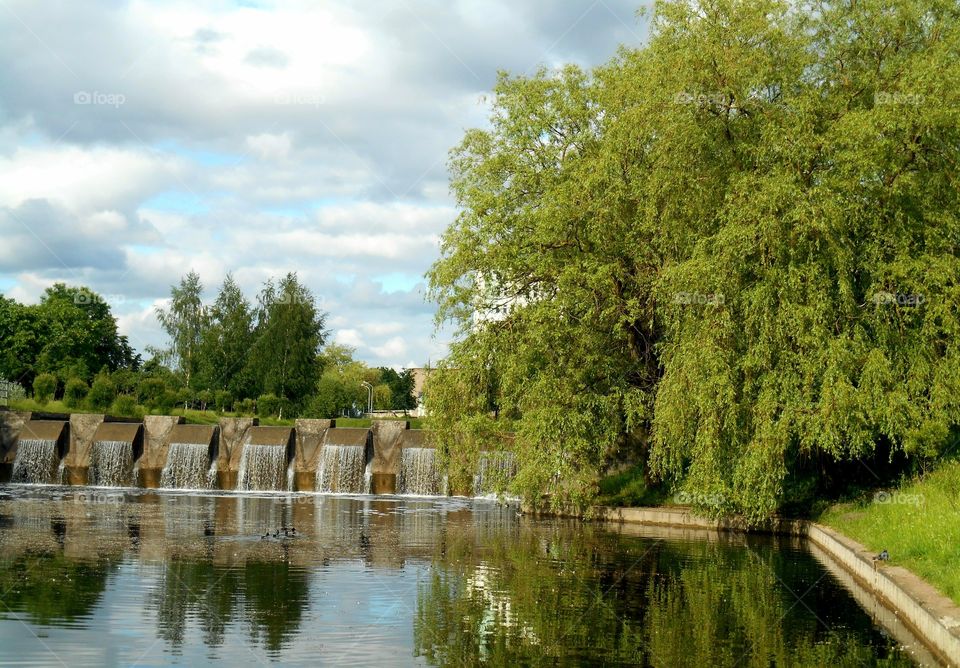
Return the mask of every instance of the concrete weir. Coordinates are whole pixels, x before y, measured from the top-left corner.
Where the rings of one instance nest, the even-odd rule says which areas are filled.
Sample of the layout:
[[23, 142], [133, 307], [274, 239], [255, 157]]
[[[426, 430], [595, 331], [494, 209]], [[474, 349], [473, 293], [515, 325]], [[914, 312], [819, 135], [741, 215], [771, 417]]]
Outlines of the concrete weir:
[[66, 453], [69, 435], [69, 423], [64, 420], [35, 420], [31, 419], [23, 423], [19, 437], [6, 452], [3, 463], [12, 465], [9, 480], [16, 483], [55, 484], [60, 482], [59, 467], [62, 459]]
[[177, 424], [172, 427], [167, 437], [167, 445], [164, 449], [165, 455], [165, 462], [158, 478], [159, 486], [168, 489], [213, 489], [217, 482], [217, 455], [219, 428], [213, 425], [195, 425]]
[[92, 439], [92, 443], [87, 456], [87, 483], [95, 486], [124, 487], [133, 485], [135, 481], [134, 466], [143, 453], [143, 425], [138, 423], [113, 423], [103, 422], [98, 427]]
[[371, 493], [372, 478], [371, 467], [374, 456], [374, 444], [373, 433], [370, 429], [356, 428], [338, 428], [327, 430], [319, 456], [316, 472], [315, 491], [331, 493], [347, 493], [356, 494]]
[[289, 427], [266, 427], [257, 426], [249, 428], [237, 458], [236, 478], [238, 490], [282, 491], [291, 489], [293, 482], [293, 470], [288, 471], [288, 466], [294, 457], [295, 451], [294, 430]]

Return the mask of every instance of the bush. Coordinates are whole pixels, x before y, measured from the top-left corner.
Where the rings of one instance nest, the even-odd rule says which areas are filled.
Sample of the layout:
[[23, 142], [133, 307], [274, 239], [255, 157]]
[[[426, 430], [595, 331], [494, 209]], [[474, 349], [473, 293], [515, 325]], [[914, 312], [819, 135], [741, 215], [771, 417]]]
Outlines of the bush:
[[176, 403], [178, 407], [188, 408], [195, 402], [195, 396], [192, 390], [188, 388], [182, 388], [176, 392]]
[[261, 417], [281, 417], [285, 409], [289, 414], [289, 402], [285, 399], [270, 393], [259, 397], [257, 401], [257, 414]]
[[107, 375], [101, 373], [96, 376], [87, 396], [87, 400], [90, 407], [95, 410], [105, 411], [111, 406], [116, 396], [116, 387], [111, 378]]
[[80, 378], [75, 377], [68, 380], [65, 386], [64, 395], [64, 403], [69, 408], [79, 408], [89, 392], [89, 388], [86, 382]]
[[177, 393], [172, 390], [164, 390], [157, 400], [156, 408], [157, 408], [166, 413], [170, 412], [178, 402], [178, 398]]
[[214, 393], [210, 390], [202, 390], [197, 394], [197, 398], [200, 404], [201, 411], [207, 411], [214, 402]]
[[34, 380], [33, 386], [34, 392], [34, 398], [42, 405], [44, 405], [54, 398], [57, 386], [57, 378], [52, 374], [44, 373], [38, 375]]
[[[155, 378], [151, 378], [143, 381], [139, 386], [139, 392], [140, 402], [146, 406], [152, 408], [158, 407], [163, 405], [163, 397], [167, 389], [165, 384], [162, 380]], [[170, 406], [175, 402], [171, 401]]]
[[247, 398], [241, 401], [236, 408], [238, 408], [238, 411], [246, 415], [253, 415], [255, 408], [255, 403], [253, 399]]
[[[14, 401], [26, 399], [26, 391], [19, 383], [12, 381], [7, 381], [0, 376], [0, 385], [5, 389], [6, 397], [9, 401]], [[0, 392], [0, 397], [2, 397], [4, 393]]]
[[218, 412], [225, 412], [231, 410], [234, 403], [234, 399], [232, 395], [229, 391], [221, 390], [215, 393], [214, 403]]
[[140, 417], [140, 413], [135, 396], [124, 394], [117, 397], [110, 408], [111, 413], [118, 416], [135, 417]]

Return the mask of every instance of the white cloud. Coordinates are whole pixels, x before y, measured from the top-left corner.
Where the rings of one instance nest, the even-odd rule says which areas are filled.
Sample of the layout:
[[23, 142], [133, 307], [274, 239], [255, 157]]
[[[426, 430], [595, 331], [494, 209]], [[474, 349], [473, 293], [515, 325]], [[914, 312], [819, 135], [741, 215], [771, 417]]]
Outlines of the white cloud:
[[[333, 339], [356, 347], [361, 358], [380, 366], [420, 365], [443, 356], [448, 333], [432, 338], [434, 307], [424, 302], [421, 277], [437, 257], [439, 236], [457, 215], [447, 186], [446, 159], [467, 128], [485, 124], [487, 107], [480, 97], [493, 86], [498, 68], [527, 74], [539, 64], [572, 61], [591, 65], [608, 59], [621, 41], [636, 43], [635, 0], [561, 3], [459, 0], [425, 3], [264, 0], [258, 3], [128, 0], [106, 3], [59, 3], [55, 21], [43, 2], [9, 0], [0, 14], [0, 60], [11, 65], [0, 70], [0, 279], [14, 298], [34, 300], [55, 280], [85, 284], [106, 295], [118, 295], [119, 327], [138, 348], [163, 343], [152, 309], [186, 271], [198, 271], [210, 300], [229, 270], [252, 301], [266, 278], [295, 270], [328, 312]], [[121, 104], [75, 104], [76, 93], [122, 96]]]

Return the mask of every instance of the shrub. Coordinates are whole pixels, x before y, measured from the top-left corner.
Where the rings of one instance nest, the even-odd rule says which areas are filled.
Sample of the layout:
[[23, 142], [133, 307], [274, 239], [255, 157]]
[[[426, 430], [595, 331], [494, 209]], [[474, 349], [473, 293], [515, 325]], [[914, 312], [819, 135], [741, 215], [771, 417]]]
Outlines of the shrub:
[[253, 399], [247, 398], [241, 401], [237, 407], [240, 412], [246, 415], [253, 415], [255, 408], [255, 403]]
[[76, 408], [81, 406], [88, 393], [89, 388], [86, 382], [80, 378], [75, 377], [68, 380], [65, 386], [64, 395], [64, 403], [69, 408]]
[[214, 393], [210, 390], [202, 390], [197, 394], [197, 398], [200, 404], [201, 411], [207, 411], [210, 407], [210, 405], [214, 403]]
[[189, 408], [191, 407], [195, 400], [195, 395], [191, 389], [187, 388], [182, 388], [176, 392], [176, 403], [178, 407]]
[[234, 399], [230, 391], [220, 390], [215, 393], [214, 403], [218, 412], [225, 412], [231, 410], [234, 403]]
[[135, 396], [124, 394], [116, 397], [110, 409], [111, 413], [118, 416], [140, 417], [137, 402]]
[[44, 373], [38, 375], [34, 380], [33, 386], [34, 392], [34, 398], [42, 405], [44, 405], [53, 399], [57, 386], [57, 378], [52, 374]]
[[178, 399], [177, 393], [169, 389], [163, 391], [157, 401], [156, 407], [162, 411], [168, 413], [172, 410], [177, 403]]
[[87, 396], [87, 400], [90, 407], [95, 410], [107, 410], [111, 405], [116, 397], [116, 386], [109, 376], [101, 373], [96, 376], [94, 380]]
[[285, 410], [289, 411], [289, 405], [286, 399], [277, 396], [271, 393], [259, 396], [257, 403], [257, 414], [261, 417], [280, 417]]
[[[163, 396], [167, 389], [165, 384], [162, 380], [155, 378], [150, 378], [143, 381], [139, 386], [139, 395], [141, 403], [151, 408], [158, 407], [163, 405]], [[170, 404], [175, 403], [171, 400]]]

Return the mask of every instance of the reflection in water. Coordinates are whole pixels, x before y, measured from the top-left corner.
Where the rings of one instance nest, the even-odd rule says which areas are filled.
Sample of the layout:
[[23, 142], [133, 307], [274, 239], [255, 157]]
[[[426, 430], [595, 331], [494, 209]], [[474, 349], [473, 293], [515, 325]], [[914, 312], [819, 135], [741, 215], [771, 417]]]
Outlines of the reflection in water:
[[268, 662], [338, 665], [516, 665], [521, 664], [694, 665], [911, 665], [910, 657], [877, 629], [844, 589], [799, 545], [702, 533], [696, 541], [651, 532], [631, 537], [596, 525], [530, 519], [493, 503], [446, 499], [390, 499], [283, 495], [263, 496], [112, 492], [92, 497], [58, 487], [42, 491], [6, 488], [0, 507], [0, 646], [23, 662], [51, 662], [50, 652], [70, 665], [153, 663]]

